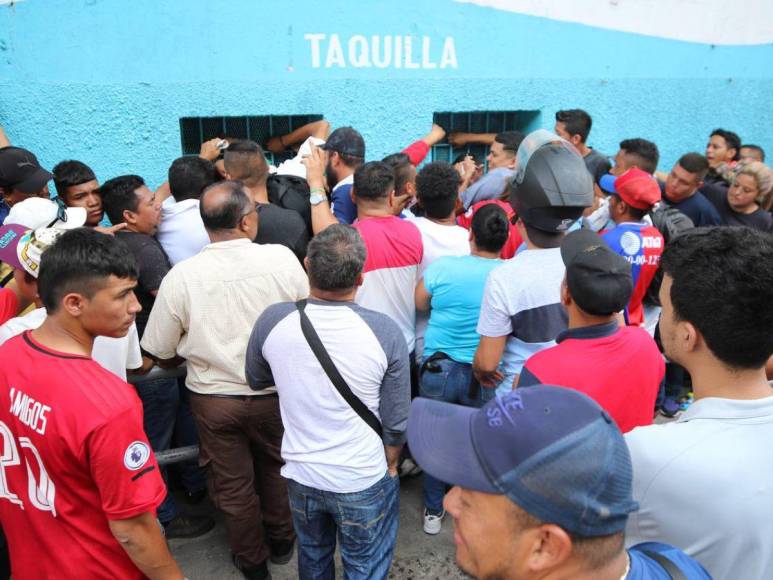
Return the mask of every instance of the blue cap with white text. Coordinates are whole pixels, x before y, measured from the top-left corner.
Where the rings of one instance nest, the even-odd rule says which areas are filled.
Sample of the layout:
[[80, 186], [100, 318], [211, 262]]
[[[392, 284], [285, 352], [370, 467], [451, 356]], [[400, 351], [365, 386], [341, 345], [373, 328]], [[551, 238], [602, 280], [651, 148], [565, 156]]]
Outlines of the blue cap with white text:
[[580, 392], [562, 387], [538, 385], [516, 390], [493, 399], [480, 409], [420, 398], [415, 399], [411, 406], [407, 430], [408, 442], [415, 461], [429, 474], [449, 484], [487, 493], [505, 495], [526, 512], [547, 523], [553, 523], [580, 537], [592, 537], [613, 534], [624, 530], [629, 513], [637, 510], [638, 506], [632, 497], [632, 469], [630, 456], [624, 438], [612, 419], [596, 402]]

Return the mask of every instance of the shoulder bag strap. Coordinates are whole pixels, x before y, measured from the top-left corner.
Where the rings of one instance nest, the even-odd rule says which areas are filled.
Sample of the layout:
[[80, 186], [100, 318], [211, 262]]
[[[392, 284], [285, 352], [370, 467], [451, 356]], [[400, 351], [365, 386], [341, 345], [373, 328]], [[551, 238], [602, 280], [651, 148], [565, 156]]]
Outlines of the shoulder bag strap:
[[641, 550], [641, 552], [655, 561], [662, 567], [672, 580], [686, 580], [686, 576], [678, 567], [675, 563], [663, 555], [657, 552], [648, 550]]
[[370, 409], [355, 395], [339, 372], [329, 355], [305, 312], [306, 300], [302, 300], [295, 303], [299, 312], [302, 331], [311, 349], [327, 375], [339, 393], [356, 413], [382, 438], [382, 427], [380, 421]]

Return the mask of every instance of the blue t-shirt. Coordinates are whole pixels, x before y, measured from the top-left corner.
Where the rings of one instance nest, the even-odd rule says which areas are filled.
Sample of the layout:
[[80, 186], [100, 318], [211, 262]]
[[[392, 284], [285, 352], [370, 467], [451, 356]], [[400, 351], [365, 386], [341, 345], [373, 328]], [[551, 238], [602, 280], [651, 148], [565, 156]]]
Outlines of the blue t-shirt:
[[437, 259], [424, 271], [424, 284], [428, 292], [432, 295], [430, 317], [425, 336], [424, 356], [429, 356], [436, 352], [443, 352], [456, 361], [462, 363], [471, 363], [479, 342], [479, 335], [476, 330], [484, 289], [489, 272], [502, 264], [501, 260], [469, 255], [470, 256], [448, 256]]
[[706, 571], [698, 562], [674, 546], [657, 542], [646, 542], [635, 545], [628, 550], [630, 558], [630, 570], [625, 580], [671, 580], [672, 576], [665, 568], [654, 559], [644, 553], [645, 551], [659, 554], [672, 563], [685, 576], [686, 580], [711, 580], [711, 576]]
[[332, 210], [335, 216], [340, 223], [351, 224], [357, 219], [357, 208], [351, 198], [352, 183], [346, 183], [335, 188], [331, 194]]

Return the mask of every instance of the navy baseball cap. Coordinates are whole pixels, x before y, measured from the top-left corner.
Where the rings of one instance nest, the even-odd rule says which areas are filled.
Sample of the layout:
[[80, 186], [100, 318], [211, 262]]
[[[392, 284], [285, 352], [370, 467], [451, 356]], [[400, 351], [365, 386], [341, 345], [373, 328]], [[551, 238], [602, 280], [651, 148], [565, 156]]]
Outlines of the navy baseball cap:
[[545, 522], [555, 524], [580, 537], [593, 537], [614, 534], [624, 530], [629, 513], [638, 510], [638, 504], [632, 499], [632, 464], [624, 438], [612, 419], [599, 405], [583, 393], [563, 387], [537, 385], [517, 389], [503, 396], [498, 396], [479, 409], [422, 398], [414, 399], [410, 409], [407, 431], [408, 442], [414, 458], [427, 473], [447, 483], [482, 492], [506, 496], [523, 510]]
[[321, 147], [322, 149], [365, 159], [365, 143], [363, 138], [359, 132], [351, 127], [347, 126], [341, 127], [333, 131], [329, 136], [327, 140]]

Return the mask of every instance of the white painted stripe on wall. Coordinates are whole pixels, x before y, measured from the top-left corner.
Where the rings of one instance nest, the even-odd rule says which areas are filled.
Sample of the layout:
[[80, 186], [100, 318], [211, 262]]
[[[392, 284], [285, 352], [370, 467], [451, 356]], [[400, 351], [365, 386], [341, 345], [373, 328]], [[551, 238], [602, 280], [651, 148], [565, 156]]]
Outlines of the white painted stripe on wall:
[[773, 1], [769, 0], [454, 0], [461, 2], [507, 11], [614, 30], [670, 39], [718, 45], [752, 45], [773, 43]]

